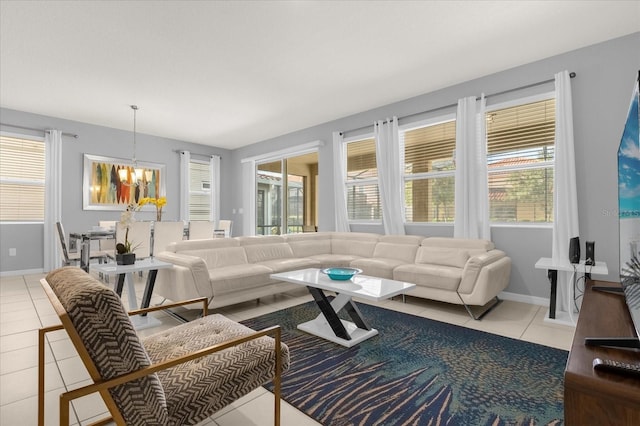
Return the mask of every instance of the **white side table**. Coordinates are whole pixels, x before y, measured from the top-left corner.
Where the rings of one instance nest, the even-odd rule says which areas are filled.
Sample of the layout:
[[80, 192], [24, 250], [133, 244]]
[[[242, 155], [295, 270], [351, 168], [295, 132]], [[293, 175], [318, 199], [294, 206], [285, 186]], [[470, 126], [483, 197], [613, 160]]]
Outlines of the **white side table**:
[[[134, 273], [148, 271], [147, 279], [140, 308], [145, 308], [149, 306], [151, 297], [155, 283], [158, 269], [171, 268], [173, 264], [152, 258], [137, 260], [133, 265], [119, 265], [115, 263], [99, 264], [95, 265], [95, 270], [104, 274], [119, 276], [116, 281], [114, 290], [120, 297], [122, 294], [123, 286], [126, 280], [127, 286], [129, 311], [138, 309], [134, 283]], [[160, 321], [145, 314], [130, 317], [135, 329], [140, 329], [152, 327], [161, 324]]]
[[[588, 277], [592, 274], [599, 275], [608, 275], [608, 270], [606, 262], [596, 261], [594, 265], [586, 265], [582, 259], [579, 264], [573, 264], [566, 260], [555, 261], [551, 258], [543, 258], [538, 259], [535, 265], [535, 269], [545, 269], [548, 271], [547, 275], [551, 285], [550, 294], [549, 314], [548, 319], [556, 319], [557, 280], [557, 272], [560, 271], [582, 273]], [[572, 284], [567, 294], [573, 295], [575, 290]]]

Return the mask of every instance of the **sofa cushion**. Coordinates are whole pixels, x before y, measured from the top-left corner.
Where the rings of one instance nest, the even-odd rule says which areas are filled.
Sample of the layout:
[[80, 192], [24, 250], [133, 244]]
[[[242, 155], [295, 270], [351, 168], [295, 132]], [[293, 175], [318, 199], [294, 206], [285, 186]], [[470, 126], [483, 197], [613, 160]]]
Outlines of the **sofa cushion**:
[[456, 291], [460, 284], [462, 276], [462, 269], [454, 267], [437, 265], [403, 264], [395, 268], [393, 272], [393, 279], [413, 283], [419, 286], [431, 287], [445, 290]]
[[209, 269], [209, 277], [214, 296], [229, 293], [240, 290], [260, 287], [272, 282], [270, 275], [274, 271], [266, 266], [257, 264], [245, 264], [243, 265], [238, 265]]
[[421, 244], [423, 246], [453, 248], [488, 251], [494, 249], [495, 247], [494, 243], [488, 240], [478, 239], [450, 238], [442, 237], [428, 237], [423, 240]]
[[358, 256], [342, 254], [323, 254], [319, 255], [313, 255], [308, 257], [319, 262], [320, 264], [319, 268], [340, 267], [350, 267], [352, 262], [357, 259], [361, 259], [363, 257]]
[[[218, 410], [269, 381], [273, 378], [275, 369], [274, 339], [270, 337], [261, 337], [243, 344], [209, 355], [215, 362], [204, 362], [200, 358], [157, 373], [167, 396], [167, 403], [170, 419], [166, 424], [180, 425], [195, 424], [207, 418], [214, 409]], [[230, 320], [219, 314], [213, 314], [150, 336], [142, 340], [153, 363], [159, 363], [236, 338], [252, 334], [254, 330]], [[285, 372], [289, 367], [290, 357], [288, 347], [282, 342], [282, 368]]]
[[466, 250], [451, 248], [425, 247], [423, 246], [417, 250], [415, 264], [430, 264], [463, 268], [469, 258], [469, 254]]
[[249, 236], [237, 237], [238, 242], [242, 246], [269, 244], [285, 243], [286, 241], [285, 236], [273, 235], [260, 235], [256, 236]]
[[190, 250], [198, 250], [213, 249], [231, 247], [237, 247], [241, 245], [238, 240], [231, 238], [221, 238], [215, 239], [194, 240], [187, 240], [170, 243], [167, 247], [166, 251], [179, 252]]
[[401, 244], [420, 245], [425, 238], [424, 236], [410, 235], [382, 235], [378, 237], [378, 242], [390, 243], [397, 244]]
[[382, 278], [393, 279], [393, 272], [396, 267], [406, 264], [406, 262], [395, 259], [375, 258], [369, 259], [363, 258], [352, 261], [350, 266], [361, 269], [365, 275]]
[[376, 245], [376, 241], [357, 240], [339, 239], [332, 238], [331, 243], [331, 254], [350, 255], [361, 257], [372, 257]]
[[247, 257], [244, 248], [240, 247], [228, 247], [226, 248], [196, 250], [186, 250], [179, 252], [181, 254], [198, 257], [203, 259], [208, 269], [236, 265], [244, 265], [248, 263]]
[[415, 244], [402, 244], [394, 243], [378, 242], [375, 247], [373, 255], [373, 258], [394, 259], [406, 263], [414, 263], [419, 245]]
[[295, 257], [309, 257], [322, 254], [331, 254], [331, 238], [323, 238], [321, 239], [299, 240], [288, 240], [288, 243], [292, 250]]
[[305, 258], [284, 258], [280, 259], [274, 259], [261, 262], [258, 262], [259, 265], [265, 266], [271, 269], [275, 273], [297, 270], [298, 269], [315, 268], [319, 268], [322, 264], [318, 261], [313, 259]]
[[247, 256], [248, 263], [258, 263], [270, 260], [292, 258], [294, 258], [294, 254], [291, 248], [288, 244], [283, 242], [284, 243], [267, 244], [251, 245], [243, 246]]

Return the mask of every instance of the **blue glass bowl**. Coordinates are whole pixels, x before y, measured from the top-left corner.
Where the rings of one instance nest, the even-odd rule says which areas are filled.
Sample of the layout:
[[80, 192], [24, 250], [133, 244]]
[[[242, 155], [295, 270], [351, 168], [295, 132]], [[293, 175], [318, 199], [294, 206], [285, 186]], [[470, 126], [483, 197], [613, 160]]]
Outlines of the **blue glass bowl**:
[[332, 268], [327, 268], [320, 271], [329, 276], [330, 279], [335, 280], [341, 280], [341, 281], [350, 279], [355, 275], [362, 272], [361, 269], [346, 267], [336, 267]]

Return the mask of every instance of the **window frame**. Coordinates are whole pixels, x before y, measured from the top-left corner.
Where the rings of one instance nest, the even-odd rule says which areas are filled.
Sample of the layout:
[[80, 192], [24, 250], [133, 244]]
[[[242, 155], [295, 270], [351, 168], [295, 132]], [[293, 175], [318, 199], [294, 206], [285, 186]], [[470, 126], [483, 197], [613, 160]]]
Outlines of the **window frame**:
[[[486, 116], [493, 111], [515, 107], [522, 105], [554, 99], [557, 102], [555, 91], [546, 91], [538, 94], [507, 100], [486, 106], [484, 119], [486, 120]], [[531, 165], [516, 165], [499, 167], [491, 170], [488, 162], [489, 158], [488, 147], [487, 148], [487, 181], [492, 173], [500, 173], [525, 170], [548, 169], [553, 170], [554, 180], [556, 176], [555, 169], [555, 151], [553, 161], [548, 161], [538, 162]], [[554, 221], [546, 222], [532, 222], [516, 221], [512, 222], [494, 221], [489, 220], [489, 227], [514, 228], [538, 228], [549, 229], [553, 228]], [[488, 134], [485, 137], [488, 146]], [[490, 208], [490, 200], [488, 200], [488, 205]], [[553, 202], [555, 202], [555, 197], [552, 197]], [[555, 129], [557, 129], [557, 123], [555, 123]], [[552, 210], [555, 211], [555, 204]], [[555, 139], [554, 141], [554, 149], [555, 147]]]
[[189, 216], [190, 220], [204, 220], [202, 219], [193, 219], [192, 215], [191, 204], [191, 199], [192, 195], [208, 195], [209, 199], [209, 216], [210, 218], [212, 213], [211, 208], [212, 201], [211, 198], [213, 194], [211, 187], [213, 181], [213, 177], [211, 174], [210, 162], [205, 160], [195, 159], [192, 156], [189, 161], [189, 176], [192, 177], [192, 171], [191, 169], [192, 163], [200, 164], [204, 165], [208, 167], [209, 180], [208, 181], [210, 186], [209, 190], [191, 190], [191, 182], [189, 182], [189, 191], [187, 203], [188, 203], [188, 208]]
[[[348, 191], [353, 187], [366, 186], [374, 184], [378, 187], [378, 194], [379, 192], [379, 177], [371, 178], [366, 178], [355, 181], [349, 181], [348, 176], [348, 150], [347, 148], [348, 144], [369, 139], [374, 139], [374, 145], [376, 157], [376, 171], [377, 169], [377, 148], [375, 145], [375, 135], [373, 131], [352, 136], [343, 139], [343, 154], [344, 170], [345, 200], [348, 200]], [[380, 206], [380, 219], [350, 219], [349, 216], [348, 205], [347, 208], [347, 220], [350, 225], [361, 225], [382, 224], [382, 206]]]
[[3, 183], [16, 183], [27, 186], [35, 186], [42, 187], [45, 194], [43, 200], [43, 216], [41, 220], [26, 221], [22, 220], [14, 220], [0, 221], [0, 225], [5, 225], [24, 224], [29, 225], [40, 224], [44, 224], [45, 219], [45, 215], [44, 211], [46, 207], [46, 170], [49, 165], [46, 153], [46, 145], [44, 136], [37, 136], [26, 134], [12, 132], [0, 131], [0, 136], [8, 138], [21, 139], [42, 143], [44, 150], [44, 173], [42, 181], [33, 180], [31, 179], [9, 178], [0, 178]]
[[[405, 157], [404, 133], [409, 131], [451, 122], [455, 122], [457, 118], [456, 112], [450, 112], [425, 119], [404, 124], [399, 126], [400, 156], [402, 171], [403, 188], [408, 181], [435, 179], [447, 177], [453, 177], [455, 186], [455, 177], [456, 169], [444, 171], [437, 171], [414, 173], [409, 174], [405, 173], [406, 168]], [[452, 226], [454, 221], [447, 222], [445, 221], [408, 221], [405, 212], [404, 223], [412, 226], [417, 225], [442, 226]], [[405, 195], [403, 190], [402, 197], [403, 203], [406, 204]], [[455, 144], [453, 159], [455, 166]], [[455, 211], [455, 197], [454, 199], [454, 213]]]

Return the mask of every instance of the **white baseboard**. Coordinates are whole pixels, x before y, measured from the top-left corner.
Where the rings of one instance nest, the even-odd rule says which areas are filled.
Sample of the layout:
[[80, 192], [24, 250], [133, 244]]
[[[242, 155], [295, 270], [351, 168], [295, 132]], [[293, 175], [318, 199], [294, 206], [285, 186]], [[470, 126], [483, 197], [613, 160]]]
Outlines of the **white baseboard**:
[[505, 300], [508, 300], [525, 303], [536, 305], [545, 306], [549, 307], [549, 299], [547, 298], [528, 295], [524, 295], [515, 293], [507, 292], [501, 292], [498, 297]]
[[44, 271], [41, 267], [40, 269], [19, 270], [11, 271], [6, 271], [0, 272], [0, 277], [18, 276], [22, 275], [39, 274], [44, 273]]

